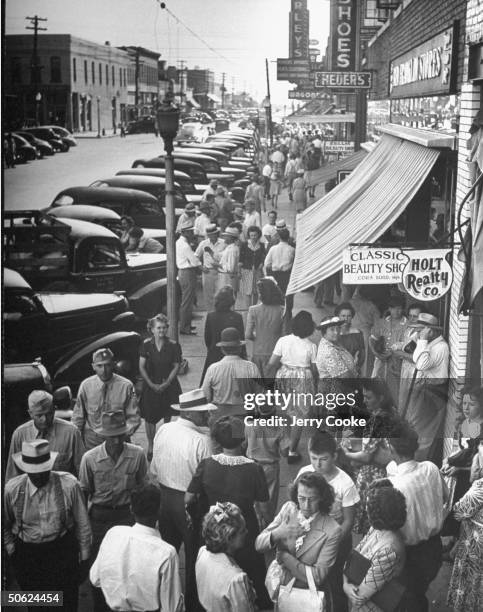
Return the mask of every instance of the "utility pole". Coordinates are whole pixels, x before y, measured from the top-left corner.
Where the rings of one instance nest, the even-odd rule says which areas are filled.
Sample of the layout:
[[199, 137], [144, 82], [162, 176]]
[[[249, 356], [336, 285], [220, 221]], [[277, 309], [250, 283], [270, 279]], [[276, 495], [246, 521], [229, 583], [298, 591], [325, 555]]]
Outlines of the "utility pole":
[[222, 84], [221, 88], [222, 102], [222, 109], [224, 109], [225, 105], [225, 90], [226, 92], [225, 86], [225, 82], [226, 74], [224, 71], [222, 74]]
[[[355, 98], [355, 122], [354, 145], [354, 151], [357, 151], [361, 149], [361, 143], [366, 140], [367, 122], [367, 94], [365, 89], [356, 89]], [[356, 70], [360, 71], [362, 58], [361, 47], [361, 26], [362, 22], [361, 3], [355, 3], [356, 13]]]
[[273, 141], [272, 120], [272, 114], [270, 92], [269, 67], [268, 60], [266, 57], [265, 61], [266, 69], [267, 93], [267, 103], [266, 110], [267, 118], [266, 118], [268, 126], [268, 131], [270, 142], [270, 147], [274, 146], [273, 145]]
[[38, 31], [47, 31], [47, 28], [41, 27], [39, 26], [39, 22], [46, 22], [47, 18], [41, 18], [36, 15], [33, 17], [26, 17], [26, 19], [30, 21], [31, 25], [26, 27], [26, 29], [34, 31], [34, 37], [31, 64], [31, 80], [33, 91], [33, 97], [35, 101], [35, 105], [36, 123], [39, 124], [39, 109], [41, 98], [40, 92], [38, 91], [40, 82], [40, 71], [42, 67], [39, 63], [38, 50]]
[[139, 88], [140, 56], [140, 52], [139, 48], [136, 48], [135, 53], [135, 115], [136, 119], [139, 118]]
[[184, 100], [185, 96], [185, 91], [187, 88], [187, 82], [185, 85], [185, 72], [188, 68], [185, 68], [185, 60], [179, 60], [178, 62], [180, 66], [178, 70], [179, 78], [178, 77], [179, 87], [180, 103], [183, 110], [186, 110], [186, 101]]

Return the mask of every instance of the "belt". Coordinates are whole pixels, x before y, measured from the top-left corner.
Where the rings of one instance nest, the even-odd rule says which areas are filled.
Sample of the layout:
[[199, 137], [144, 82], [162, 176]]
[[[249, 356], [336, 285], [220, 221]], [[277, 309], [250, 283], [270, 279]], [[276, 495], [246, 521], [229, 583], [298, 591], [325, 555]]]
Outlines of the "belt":
[[92, 504], [90, 509], [96, 509], [112, 511], [127, 510], [131, 509], [130, 508], [130, 504], [125, 504], [116, 506], [112, 506], [101, 504]]

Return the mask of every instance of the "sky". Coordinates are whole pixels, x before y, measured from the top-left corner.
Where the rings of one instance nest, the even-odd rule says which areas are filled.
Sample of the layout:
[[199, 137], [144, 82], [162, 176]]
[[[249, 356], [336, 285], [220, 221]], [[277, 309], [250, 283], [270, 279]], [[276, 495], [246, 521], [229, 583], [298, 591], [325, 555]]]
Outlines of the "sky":
[[[183, 59], [188, 68], [200, 67], [214, 70], [217, 81], [221, 82], [221, 73], [226, 72], [226, 86], [230, 92], [234, 85], [236, 91], [248, 91], [260, 102], [266, 94], [265, 57], [269, 60], [270, 83], [272, 102], [281, 105], [290, 105], [286, 92], [294, 86], [288, 82], [276, 80], [276, 57], [288, 58], [288, 18], [291, 0], [167, 0], [165, 4], [170, 11], [181, 23], [160, 7], [158, 0], [6, 0], [5, 17], [5, 34], [33, 33], [24, 27], [31, 24], [24, 18], [36, 15], [49, 19], [41, 25], [48, 28], [47, 34], [70, 34], [102, 44], [109, 40], [112, 46], [131, 45], [141, 46], [157, 51], [171, 66]], [[320, 41], [319, 50], [324, 51], [329, 28], [329, 0], [308, 0], [310, 15], [310, 37]], [[186, 25], [208, 44], [211, 49], [190, 33], [182, 24]]]

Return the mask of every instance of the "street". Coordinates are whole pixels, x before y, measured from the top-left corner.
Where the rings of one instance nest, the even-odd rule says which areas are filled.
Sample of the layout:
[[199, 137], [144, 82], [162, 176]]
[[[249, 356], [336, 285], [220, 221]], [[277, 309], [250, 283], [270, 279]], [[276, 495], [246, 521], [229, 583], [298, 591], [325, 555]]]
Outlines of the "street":
[[118, 136], [98, 138], [77, 138], [78, 146], [72, 147], [68, 153], [57, 153], [53, 156], [19, 165], [12, 169], [6, 169], [4, 173], [4, 207], [8, 210], [37, 209], [48, 207], [58, 192], [67, 187], [89, 185], [95, 180], [112, 176], [119, 170], [130, 168], [136, 157], [153, 157], [163, 153], [163, 141], [152, 134], [138, 134], [122, 138]]

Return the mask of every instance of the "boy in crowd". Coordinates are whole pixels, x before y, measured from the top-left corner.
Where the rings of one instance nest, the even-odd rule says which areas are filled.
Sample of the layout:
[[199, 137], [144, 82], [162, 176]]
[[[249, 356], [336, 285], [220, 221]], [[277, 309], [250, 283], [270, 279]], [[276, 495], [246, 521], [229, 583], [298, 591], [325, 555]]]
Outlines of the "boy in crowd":
[[308, 449], [311, 464], [300, 469], [297, 478], [303, 473], [311, 471], [319, 472], [334, 489], [335, 499], [329, 515], [341, 525], [343, 533], [335, 563], [331, 570], [330, 578], [333, 586], [334, 603], [335, 609], [339, 612], [347, 612], [347, 600], [343, 591], [343, 568], [348, 555], [352, 548], [352, 537], [351, 532], [354, 522], [356, 506], [360, 500], [356, 487], [350, 476], [336, 465], [337, 455], [337, 440], [327, 431], [317, 431], [309, 438]]

